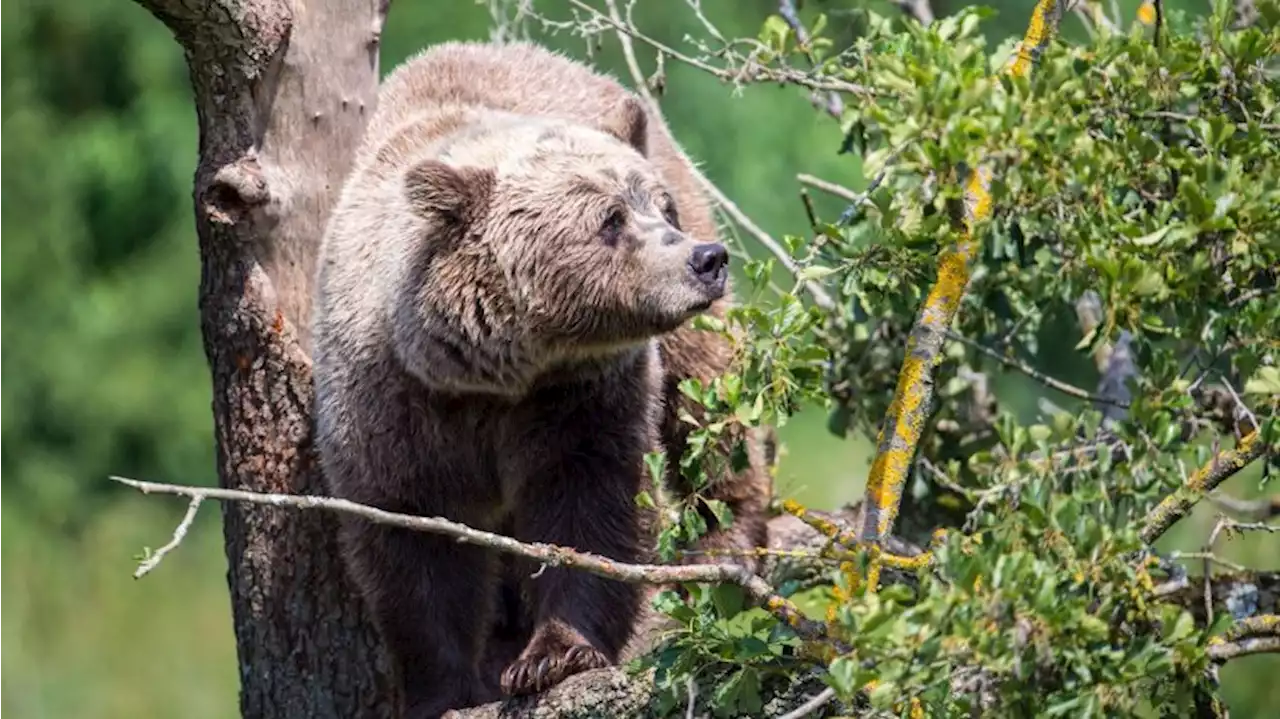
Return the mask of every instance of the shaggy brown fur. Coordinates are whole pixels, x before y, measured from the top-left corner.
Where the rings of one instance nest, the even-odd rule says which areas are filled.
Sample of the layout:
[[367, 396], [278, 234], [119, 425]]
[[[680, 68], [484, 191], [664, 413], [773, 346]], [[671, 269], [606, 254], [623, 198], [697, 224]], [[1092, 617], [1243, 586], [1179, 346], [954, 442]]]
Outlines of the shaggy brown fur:
[[[727, 368], [731, 349], [717, 336], [688, 329], [687, 320], [702, 311], [723, 315], [727, 259], [690, 166], [658, 119], [616, 82], [535, 46], [449, 43], [412, 58], [390, 75], [322, 242], [315, 327], [318, 452], [334, 494], [395, 511], [435, 515], [531, 541], [558, 543], [625, 561], [648, 560], [652, 522], [635, 507], [634, 496], [647, 486], [642, 454], [665, 445], [675, 465], [688, 432], [677, 420], [678, 382], [685, 377], [711, 378]], [[577, 672], [617, 661], [643, 609], [640, 589], [575, 571], [535, 567], [432, 536], [347, 520], [340, 531], [345, 558], [398, 662], [408, 716], [424, 718], [507, 694], [538, 692]], [[702, 546], [762, 546], [770, 476], [759, 451], [754, 465], [740, 476], [719, 478], [710, 494], [728, 502], [737, 519], [729, 530], [715, 526]]]

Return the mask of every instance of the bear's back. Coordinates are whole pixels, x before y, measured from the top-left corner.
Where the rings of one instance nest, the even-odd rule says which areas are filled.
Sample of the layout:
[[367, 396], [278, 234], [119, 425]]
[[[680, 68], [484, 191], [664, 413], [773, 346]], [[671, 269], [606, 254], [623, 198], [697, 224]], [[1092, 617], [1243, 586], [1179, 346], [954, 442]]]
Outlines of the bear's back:
[[386, 139], [400, 124], [431, 108], [451, 104], [490, 109], [526, 115], [578, 121], [604, 117], [628, 92], [612, 78], [598, 74], [585, 66], [537, 45], [522, 43], [500, 45], [465, 42], [446, 42], [429, 48], [410, 58], [385, 78], [379, 93], [378, 106], [366, 132], [366, 139], [374, 144]]

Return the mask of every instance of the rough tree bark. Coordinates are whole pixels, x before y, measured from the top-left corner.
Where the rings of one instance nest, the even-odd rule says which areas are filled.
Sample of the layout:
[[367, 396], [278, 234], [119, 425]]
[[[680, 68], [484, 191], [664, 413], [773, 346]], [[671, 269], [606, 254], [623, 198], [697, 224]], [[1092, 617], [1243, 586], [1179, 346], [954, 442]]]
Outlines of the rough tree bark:
[[[202, 265], [200, 300], [204, 343], [211, 370], [219, 478], [224, 487], [315, 494], [323, 488], [310, 451], [312, 389], [307, 337], [311, 278], [319, 236], [377, 96], [379, 36], [389, 0], [137, 0], [171, 29], [187, 58], [199, 122], [199, 157], [193, 192]], [[391, 717], [390, 671], [386, 655], [339, 563], [329, 517], [272, 508], [224, 505], [225, 544], [240, 672], [240, 707], [243, 717]]]

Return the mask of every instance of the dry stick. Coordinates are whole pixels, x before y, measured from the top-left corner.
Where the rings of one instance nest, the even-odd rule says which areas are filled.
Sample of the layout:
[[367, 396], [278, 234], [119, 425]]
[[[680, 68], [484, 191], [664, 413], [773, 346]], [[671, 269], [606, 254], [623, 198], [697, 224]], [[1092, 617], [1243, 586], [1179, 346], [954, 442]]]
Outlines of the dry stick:
[[793, 710], [777, 718], [780, 719], [802, 719], [823, 706], [835, 697], [836, 691], [832, 688], [828, 687]]
[[[900, 505], [904, 485], [934, 398], [934, 372], [942, 357], [941, 351], [946, 331], [955, 317], [970, 277], [970, 267], [980, 248], [973, 227], [991, 216], [991, 198], [989, 192], [990, 170], [980, 166], [971, 174], [967, 184], [964, 231], [955, 249], [947, 252], [940, 258], [937, 280], [928, 295], [908, 338], [906, 354], [895, 391], [879, 434], [877, 452], [868, 476], [860, 538], [878, 547], [890, 533]], [[1040, 0], [1035, 7], [1027, 32], [1007, 70], [1014, 75], [1025, 75], [1043, 51], [1063, 14], [1063, 4], [1055, 0]], [[872, 561], [867, 584], [874, 590], [879, 580], [879, 561]]]
[[[792, 602], [776, 594], [764, 580], [737, 564], [647, 565], [622, 563], [597, 555], [545, 543], [525, 543], [503, 535], [476, 529], [439, 517], [422, 517], [391, 512], [339, 498], [268, 493], [156, 483], [111, 476], [111, 480], [127, 485], [147, 494], [158, 493], [188, 497], [194, 500], [208, 499], [302, 509], [317, 509], [360, 517], [378, 524], [451, 537], [460, 543], [471, 544], [540, 562], [552, 567], [569, 567], [618, 581], [640, 584], [669, 584], [689, 582], [731, 582], [739, 585], [753, 598], [806, 639], [824, 639], [825, 631], [822, 625], [804, 617]], [[185, 525], [194, 515], [194, 509], [189, 509]]]
[[1221, 451], [1191, 476], [1182, 487], [1163, 499], [1147, 516], [1140, 537], [1149, 544], [1161, 537], [1172, 525], [1187, 515], [1196, 504], [1224, 481], [1258, 458], [1262, 457], [1266, 450], [1266, 443], [1261, 441], [1257, 429], [1240, 440], [1234, 448]]
[[1254, 500], [1245, 500], [1215, 492], [1208, 494], [1207, 499], [1221, 509], [1260, 520], [1280, 516], [1280, 496], [1265, 497]]
[[[780, 261], [790, 273], [798, 278], [800, 268], [781, 245], [750, 218], [715, 185], [690, 163], [692, 173], [702, 187], [728, 215]], [[655, 113], [661, 113], [659, 104], [648, 88], [636, 57], [632, 40], [632, 32], [627, 29], [619, 14], [615, 0], [605, 0], [608, 11], [607, 20], [615, 27], [625, 60], [637, 90]], [[807, 290], [817, 306], [826, 311], [835, 310], [836, 304], [830, 295], [816, 282], [805, 280], [801, 285]], [[671, 52], [659, 46], [659, 52]], [[588, 6], [582, 6], [596, 13], [600, 13]]]
[[797, 181], [804, 185], [807, 185], [844, 199], [850, 202], [860, 201], [863, 196], [846, 187], [822, 179], [815, 176], [801, 173], [796, 176]]
[[184, 539], [191, 525], [202, 502], [202, 497], [192, 497], [189, 504], [187, 511], [182, 520], [176, 528], [170, 541], [141, 562], [133, 575], [135, 579], [141, 578], [151, 571], [161, 562], [165, 555], [177, 547]]

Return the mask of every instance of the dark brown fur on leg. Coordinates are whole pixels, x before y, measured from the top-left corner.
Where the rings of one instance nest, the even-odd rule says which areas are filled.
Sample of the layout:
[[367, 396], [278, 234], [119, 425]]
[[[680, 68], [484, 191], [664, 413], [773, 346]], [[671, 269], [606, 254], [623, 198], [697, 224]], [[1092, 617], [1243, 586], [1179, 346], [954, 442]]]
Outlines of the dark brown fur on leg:
[[[634, 498], [643, 483], [643, 455], [657, 438], [649, 429], [610, 416], [614, 413], [632, 413], [626, 392], [598, 397], [590, 413], [557, 412], [558, 422], [550, 425], [546, 441], [532, 443], [548, 461], [528, 466], [535, 475], [528, 478], [515, 505], [515, 534], [521, 541], [554, 543], [626, 562], [638, 561], [641, 551], [641, 519]], [[515, 563], [526, 568], [525, 593], [535, 623], [531, 639], [518, 658], [503, 671], [500, 683], [505, 694], [520, 695], [539, 692], [576, 673], [613, 664], [631, 635], [642, 588], [573, 569], [549, 567], [535, 570], [525, 562]]]
[[[484, 550], [418, 532], [348, 522], [341, 533], [348, 561], [362, 588], [380, 630], [397, 660], [402, 684], [403, 716], [407, 719], [431, 719], [451, 708], [471, 705], [491, 698], [482, 682], [479, 662], [491, 621], [494, 592], [494, 556]], [[468, 576], [468, 582], [456, 582], [456, 576]]]

